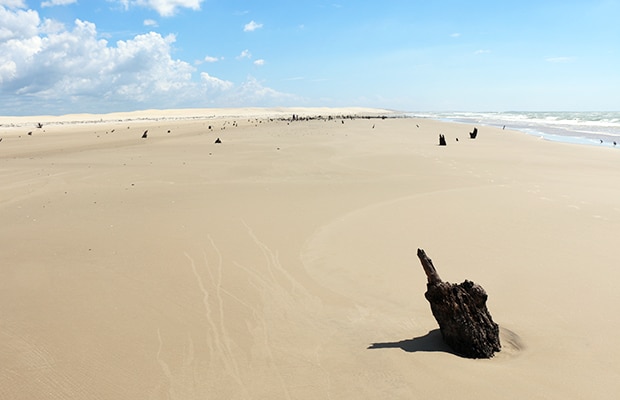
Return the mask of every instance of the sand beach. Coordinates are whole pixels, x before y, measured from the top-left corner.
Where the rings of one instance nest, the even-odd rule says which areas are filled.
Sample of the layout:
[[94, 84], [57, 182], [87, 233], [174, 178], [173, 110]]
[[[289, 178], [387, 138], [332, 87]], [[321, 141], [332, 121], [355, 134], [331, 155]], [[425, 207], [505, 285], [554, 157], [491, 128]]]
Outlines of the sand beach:
[[[478, 126], [478, 138], [468, 139], [473, 126], [421, 118], [393, 118], [393, 111], [356, 108], [154, 110], [100, 115], [0, 117], [0, 399], [614, 399], [620, 391], [620, 345], [614, 335], [620, 328], [620, 297], [617, 241], [620, 230], [620, 153], [617, 149], [550, 142], [510, 130]], [[489, 310], [501, 328], [502, 350], [493, 359], [473, 360], [455, 356], [443, 342], [425, 296], [426, 278], [415, 253], [423, 247], [446, 282], [472, 280], [487, 289]], [[446, 135], [447, 146], [438, 146], [438, 134]]]

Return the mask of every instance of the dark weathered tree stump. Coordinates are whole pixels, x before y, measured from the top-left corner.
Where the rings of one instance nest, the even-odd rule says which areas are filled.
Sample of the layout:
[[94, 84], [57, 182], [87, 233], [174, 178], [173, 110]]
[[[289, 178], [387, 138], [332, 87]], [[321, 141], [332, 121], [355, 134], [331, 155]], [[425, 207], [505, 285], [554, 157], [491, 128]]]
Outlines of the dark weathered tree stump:
[[442, 134], [440, 134], [439, 137], [439, 145], [442, 146], [446, 146], [447, 144], [445, 138], [446, 137]]
[[477, 128], [475, 127], [472, 132], [469, 133], [471, 139], [476, 139], [478, 132]]
[[430, 304], [432, 312], [439, 325], [444, 341], [459, 355], [470, 358], [490, 358], [497, 352], [501, 350], [499, 335], [499, 327], [493, 320], [486, 306], [487, 294], [481, 286], [467, 280], [460, 284], [451, 284], [441, 280], [431, 260], [422, 249], [418, 249], [418, 256], [428, 279], [426, 297]]

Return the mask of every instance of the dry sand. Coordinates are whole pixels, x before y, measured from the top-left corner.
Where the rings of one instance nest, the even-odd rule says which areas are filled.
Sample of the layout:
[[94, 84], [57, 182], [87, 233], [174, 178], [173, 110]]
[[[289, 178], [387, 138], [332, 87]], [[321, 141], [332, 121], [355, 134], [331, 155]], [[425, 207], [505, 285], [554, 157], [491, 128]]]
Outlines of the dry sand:
[[[470, 126], [412, 119], [368, 119], [288, 122], [276, 120], [282, 116], [369, 113], [388, 114], [381, 110], [345, 109], [257, 109], [249, 110], [178, 110], [91, 116], [0, 118], [0, 217], [0, 399], [614, 399], [620, 392], [620, 345], [615, 335], [620, 328], [620, 301], [617, 235], [620, 230], [620, 153], [613, 149], [552, 143], [516, 132], [480, 127], [477, 140], [467, 139]], [[424, 294], [426, 278], [415, 254], [418, 247], [426, 249], [445, 281], [473, 280], [487, 289], [489, 309], [502, 330], [503, 351], [490, 360], [468, 360], [452, 354], [441, 341]], [[439, 133], [445, 134], [449, 146], [437, 147]]]

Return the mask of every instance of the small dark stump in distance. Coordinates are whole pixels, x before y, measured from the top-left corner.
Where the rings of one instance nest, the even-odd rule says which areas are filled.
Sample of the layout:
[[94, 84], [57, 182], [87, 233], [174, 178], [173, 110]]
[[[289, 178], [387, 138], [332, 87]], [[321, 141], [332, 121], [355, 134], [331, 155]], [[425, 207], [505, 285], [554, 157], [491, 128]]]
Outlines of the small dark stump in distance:
[[445, 137], [443, 134], [440, 134], [439, 137], [439, 145], [441, 146], [445, 146], [447, 145]]
[[476, 139], [478, 132], [477, 128], [475, 127], [472, 132], [469, 133], [471, 139]]
[[215, 143], [216, 144], [220, 144], [222, 143], [219, 137], [215, 140], [214, 144]]
[[501, 349], [499, 334], [499, 327], [493, 320], [486, 306], [487, 294], [481, 286], [467, 280], [460, 284], [451, 284], [441, 280], [431, 260], [422, 249], [418, 249], [418, 257], [428, 278], [426, 297], [430, 304], [433, 315], [438, 322], [443, 339], [457, 354], [469, 358], [490, 358]]

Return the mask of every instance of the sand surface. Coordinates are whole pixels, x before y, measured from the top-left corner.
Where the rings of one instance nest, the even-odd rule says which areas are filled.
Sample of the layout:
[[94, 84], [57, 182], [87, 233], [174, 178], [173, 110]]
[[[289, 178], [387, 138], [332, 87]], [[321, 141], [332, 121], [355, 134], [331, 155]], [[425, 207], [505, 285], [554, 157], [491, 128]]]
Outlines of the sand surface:
[[[277, 118], [293, 115], [389, 114], [382, 110], [344, 109], [250, 109], [242, 110], [180, 110], [81, 116], [0, 118], [0, 394], [3, 399], [614, 399], [620, 392], [620, 297], [617, 241], [620, 230], [620, 151], [548, 142], [516, 132], [480, 127], [477, 140], [467, 139], [472, 126], [400, 118], [286, 122]], [[426, 278], [415, 254], [418, 247], [424, 248], [446, 282], [473, 280], [487, 289], [489, 310], [501, 328], [503, 350], [490, 360], [468, 360], [453, 354], [442, 342], [425, 296]], [[449, 146], [437, 146], [439, 133], [445, 134]]]

